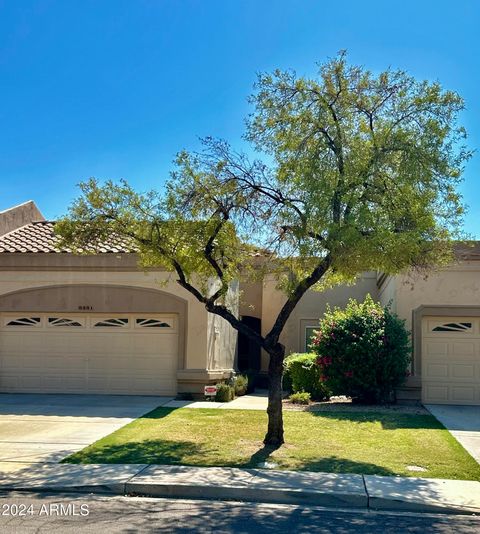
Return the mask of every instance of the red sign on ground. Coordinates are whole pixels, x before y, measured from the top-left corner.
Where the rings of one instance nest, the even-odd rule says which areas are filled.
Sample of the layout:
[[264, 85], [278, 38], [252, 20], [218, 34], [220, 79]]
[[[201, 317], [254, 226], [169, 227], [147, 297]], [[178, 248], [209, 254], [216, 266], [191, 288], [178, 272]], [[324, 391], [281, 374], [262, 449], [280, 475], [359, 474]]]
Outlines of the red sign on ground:
[[217, 392], [217, 387], [214, 385], [210, 386], [205, 386], [204, 389], [204, 395], [207, 396], [215, 396]]

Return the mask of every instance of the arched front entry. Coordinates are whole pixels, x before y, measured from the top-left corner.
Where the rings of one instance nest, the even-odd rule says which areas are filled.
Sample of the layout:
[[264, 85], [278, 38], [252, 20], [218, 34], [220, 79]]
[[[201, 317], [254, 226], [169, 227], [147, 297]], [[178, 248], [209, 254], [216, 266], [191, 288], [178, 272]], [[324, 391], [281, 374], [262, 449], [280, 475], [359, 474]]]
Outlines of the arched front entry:
[[129, 394], [160, 395], [175, 395], [177, 391], [177, 370], [183, 368], [184, 338], [186, 303], [177, 297], [162, 291], [123, 286], [95, 285], [66, 285], [35, 288], [0, 296], [0, 392], [7, 392]]

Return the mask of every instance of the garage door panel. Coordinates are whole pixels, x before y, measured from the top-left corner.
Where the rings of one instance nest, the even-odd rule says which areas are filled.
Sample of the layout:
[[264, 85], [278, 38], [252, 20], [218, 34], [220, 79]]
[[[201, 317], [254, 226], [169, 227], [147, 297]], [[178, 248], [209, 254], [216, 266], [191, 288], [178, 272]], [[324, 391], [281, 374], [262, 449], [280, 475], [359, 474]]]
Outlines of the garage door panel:
[[80, 390], [84, 389], [86, 382], [85, 375], [77, 375], [73, 373], [67, 375], [58, 373], [57, 374], [49, 372], [48, 374], [42, 377], [43, 385], [48, 389], [55, 389], [62, 388], [66, 386], [69, 390]]
[[436, 384], [424, 383], [423, 390], [424, 394], [427, 401], [432, 403], [441, 402], [447, 402], [449, 397], [448, 384]]
[[178, 338], [177, 334], [167, 334], [159, 335], [152, 334], [148, 336], [136, 334], [130, 338], [131, 348], [137, 353], [150, 353], [154, 351], [158, 353], [163, 353], [167, 354], [176, 350], [178, 342]]
[[438, 378], [447, 378], [449, 373], [448, 372], [448, 364], [441, 364], [429, 363], [426, 367], [428, 376]]
[[448, 357], [448, 343], [444, 342], [445, 341], [439, 342], [431, 341], [426, 344], [426, 354], [440, 358], [444, 358]]
[[[0, 336], [0, 391], [16, 392], [87, 393], [170, 395], [176, 394], [176, 372], [178, 364], [178, 332], [172, 328], [144, 328], [135, 326], [135, 316], [129, 316], [127, 327], [93, 327], [104, 318], [98, 315], [77, 317], [73, 315], [67, 319], [80, 323], [80, 327], [51, 326], [48, 321], [50, 315], [42, 314], [39, 326], [8, 327], [6, 320], [1, 321]], [[169, 315], [168, 322], [176, 327], [176, 319]], [[168, 319], [152, 316], [159, 323], [163, 323]], [[116, 317], [109, 315], [109, 320]]]
[[451, 398], [454, 402], [458, 402], [468, 404], [472, 403], [475, 399], [475, 386], [451, 386]]
[[428, 318], [424, 319], [422, 330], [422, 398], [424, 403], [480, 404], [480, 319], [471, 317], [461, 318], [444, 317], [432, 319]]
[[475, 366], [472, 364], [451, 364], [451, 371], [450, 376], [454, 379], [464, 379], [471, 380], [475, 378]]
[[85, 355], [71, 354], [67, 355], [63, 354], [49, 354], [42, 357], [42, 365], [51, 372], [51, 371], [56, 369], [67, 374], [76, 371], [81, 371], [85, 372], [86, 369], [87, 359]]
[[466, 359], [474, 361], [477, 357], [478, 353], [478, 343], [472, 342], [464, 343], [456, 342], [452, 342], [450, 348], [449, 353], [457, 357], [461, 357], [462, 359]]

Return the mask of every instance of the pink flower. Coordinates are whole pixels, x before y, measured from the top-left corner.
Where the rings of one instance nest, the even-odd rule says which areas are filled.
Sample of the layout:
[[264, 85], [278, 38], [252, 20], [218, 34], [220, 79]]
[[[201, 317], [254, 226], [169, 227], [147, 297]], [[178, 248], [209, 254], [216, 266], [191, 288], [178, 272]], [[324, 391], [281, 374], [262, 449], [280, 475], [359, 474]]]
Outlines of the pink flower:
[[322, 382], [327, 380], [327, 377], [325, 375], [321, 375], [319, 378], [320, 381]]
[[323, 357], [323, 364], [326, 365], [330, 365], [332, 362], [332, 357], [328, 356], [327, 355], [324, 359]]
[[350, 371], [345, 372], [345, 376], [348, 377], [353, 377], [353, 371], [349, 370]]

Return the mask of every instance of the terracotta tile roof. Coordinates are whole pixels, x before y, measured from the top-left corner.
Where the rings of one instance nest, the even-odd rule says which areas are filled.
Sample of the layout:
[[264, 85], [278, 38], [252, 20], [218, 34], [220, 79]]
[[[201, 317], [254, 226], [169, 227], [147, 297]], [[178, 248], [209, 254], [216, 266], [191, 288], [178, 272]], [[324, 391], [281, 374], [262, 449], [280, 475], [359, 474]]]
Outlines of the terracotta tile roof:
[[[51, 221], [40, 221], [27, 224], [8, 233], [0, 236], [0, 253], [71, 253], [71, 249], [65, 248], [58, 248], [57, 244], [59, 239], [54, 232], [54, 227], [55, 223]], [[112, 236], [107, 242], [98, 244], [95, 251], [97, 253], [132, 253], [138, 250], [135, 244], [126, 239], [116, 236]]]
[[480, 260], [480, 241], [468, 241], [470, 242], [457, 243], [454, 247], [455, 255], [458, 260], [462, 260], [466, 261], [471, 260]]

